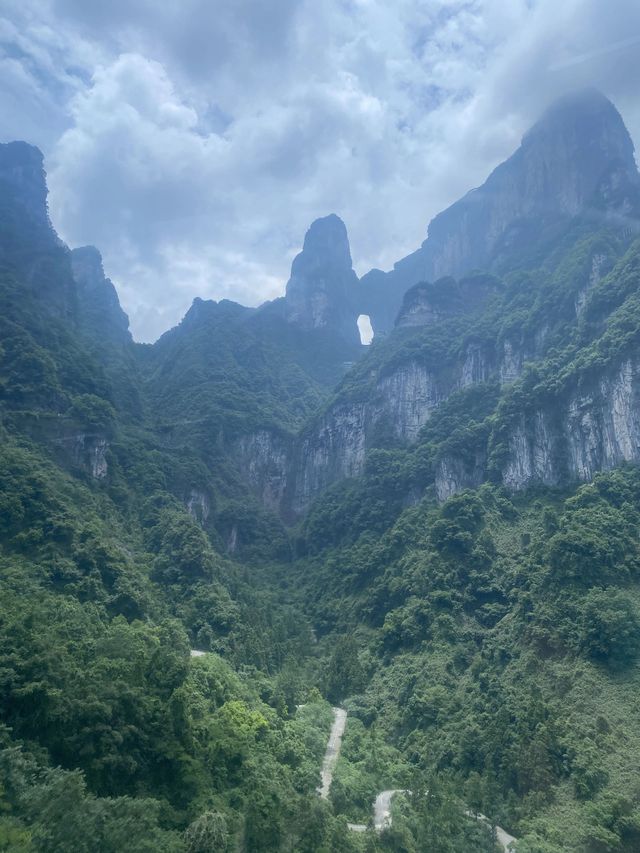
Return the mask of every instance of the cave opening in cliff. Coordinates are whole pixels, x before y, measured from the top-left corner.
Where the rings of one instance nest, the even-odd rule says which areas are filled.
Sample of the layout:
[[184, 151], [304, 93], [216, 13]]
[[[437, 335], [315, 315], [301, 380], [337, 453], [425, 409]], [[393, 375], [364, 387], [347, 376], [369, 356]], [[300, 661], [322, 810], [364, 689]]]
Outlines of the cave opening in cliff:
[[363, 314], [358, 316], [357, 323], [362, 345], [368, 345], [373, 341], [374, 334], [369, 315]]

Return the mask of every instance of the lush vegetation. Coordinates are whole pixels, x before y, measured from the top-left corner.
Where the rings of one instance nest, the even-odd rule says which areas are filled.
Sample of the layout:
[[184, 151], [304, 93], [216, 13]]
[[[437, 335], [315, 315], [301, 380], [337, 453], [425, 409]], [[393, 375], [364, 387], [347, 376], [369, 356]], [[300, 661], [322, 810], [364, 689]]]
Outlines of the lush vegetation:
[[[352, 722], [334, 787], [335, 807], [363, 819], [373, 792], [384, 787], [412, 788], [411, 773], [419, 769], [425, 778], [444, 775], [459, 797], [522, 837], [521, 850], [635, 850], [640, 842], [639, 792], [635, 773], [640, 745], [635, 718], [640, 633], [639, 538], [640, 473], [631, 468], [601, 476], [571, 494], [549, 493], [515, 500], [493, 485], [458, 495], [439, 507], [428, 499], [402, 513], [383, 535], [362, 534], [353, 544], [335, 544], [301, 561], [296, 584], [304, 584], [303, 603], [327, 630], [352, 637], [350, 649], [336, 644], [328, 659], [327, 688], [347, 695]], [[329, 523], [323, 533], [329, 543], [333, 529]], [[314, 540], [321, 538], [315, 519]]]
[[[196, 303], [183, 323], [151, 348], [100, 336], [95, 317], [87, 319], [73, 281], [68, 254], [42, 220], [32, 220], [7, 190], [0, 199], [0, 851], [230, 851], [492, 853], [496, 848], [490, 822], [474, 819], [481, 812], [519, 836], [519, 853], [630, 853], [640, 848], [640, 735], [635, 701], [640, 687], [640, 472], [632, 466], [601, 474], [590, 484], [509, 494], [498, 483], [513, 420], [589, 387], [638, 348], [640, 247], [630, 236], [585, 220], [527, 250], [527, 265], [502, 269], [502, 280], [483, 278], [489, 298], [458, 316], [461, 292], [449, 281], [424, 288], [446, 317], [425, 329], [399, 329], [342, 376], [356, 354], [327, 336], [300, 335], [283, 323], [277, 303], [255, 312], [229, 303]], [[494, 368], [509, 343], [528, 360], [518, 381], [505, 384], [493, 368], [481, 381], [448, 396], [409, 448], [382, 427], [374, 437], [362, 477], [327, 489], [296, 528], [288, 528], [251, 493], [237, 466], [237, 438], [265, 428], [287, 440], [331, 400], [368, 399], [380, 380], [408, 360], [427, 364], [445, 380], [472, 348]], [[344, 743], [328, 802], [316, 793], [334, 703], [350, 711]], [[483, 483], [438, 504], [433, 488], [438, 465], [450, 457], [470, 468], [484, 459]], [[375, 794], [393, 787], [405, 791], [393, 800], [393, 826], [381, 833], [349, 831], [347, 822], [369, 823]]]

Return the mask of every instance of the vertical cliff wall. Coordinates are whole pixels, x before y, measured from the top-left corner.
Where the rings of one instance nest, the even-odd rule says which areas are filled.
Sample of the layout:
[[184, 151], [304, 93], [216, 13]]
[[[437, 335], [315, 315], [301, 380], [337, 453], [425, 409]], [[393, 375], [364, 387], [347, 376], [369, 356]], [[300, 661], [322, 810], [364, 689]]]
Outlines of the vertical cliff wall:
[[595, 223], [620, 216], [625, 218], [638, 204], [639, 181], [631, 138], [618, 111], [608, 99], [595, 90], [586, 90], [563, 98], [553, 104], [524, 137], [520, 148], [506, 161], [497, 167], [482, 186], [475, 189], [433, 219], [429, 226], [427, 238], [416, 252], [397, 262], [391, 272], [383, 274], [375, 270], [363, 277], [360, 283], [363, 303], [368, 304], [374, 331], [389, 331], [393, 326], [407, 288], [421, 281], [432, 281], [444, 276], [460, 277], [477, 268], [499, 271], [521, 267], [540, 242], [551, 238], [562, 223], [588, 211]]

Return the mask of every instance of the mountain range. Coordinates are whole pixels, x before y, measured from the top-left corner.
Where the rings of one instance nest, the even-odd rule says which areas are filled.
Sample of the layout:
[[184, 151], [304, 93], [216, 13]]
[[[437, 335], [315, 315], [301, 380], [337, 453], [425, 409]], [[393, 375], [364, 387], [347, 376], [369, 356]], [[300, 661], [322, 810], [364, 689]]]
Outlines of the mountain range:
[[[0, 850], [345, 850], [496, 850], [488, 827], [468, 819], [466, 804], [514, 830], [521, 853], [633, 851], [640, 845], [640, 788], [634, 775], [640, 747], [635, 700], [640, 650], [640, 181], [632, 140], [617, 109], [603, 94], [586, 89], [551, 104], [514, 153], [486, 181], [433, 219], [421, 247], [386, 272], [354, 273], [346, 225], [333, 213], [310, 224], [282, 297], [255, 308], [196, 298], [182, 321], [153, 344], [137, 344], [96, 247], [67, 248], [49, 220], [43, 156], [25, 141], [0, 145], [0, 562], [2, 653], [0, 657]], [[315, 796], [322, 740], [330, 715], [328, 702], [347, 704], [351, 728], [329, 802]], [[376, 790], [412, 790], [389, 831], [354, 837], [345, 820], [365, 820]], [[362, 345], [357, 320], [369, 316], [374, 340]], [[190, 647], [208, 653], [191, 662]]]

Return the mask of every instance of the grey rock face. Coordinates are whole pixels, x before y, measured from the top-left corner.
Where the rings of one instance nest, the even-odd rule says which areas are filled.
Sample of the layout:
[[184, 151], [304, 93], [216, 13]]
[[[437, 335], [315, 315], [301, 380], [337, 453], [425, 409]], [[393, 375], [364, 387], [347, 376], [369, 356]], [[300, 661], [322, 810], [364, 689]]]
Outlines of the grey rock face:
[[455, 378], [452, 384], [447, 384], [433, 371], [416, 361], [409, 361], [394, 371], [378, 379], [369, 399], [356, 402], [340, 402], [328, 409], [303, 437], [297, 448], [295, 465], [290, 475], [290, 484], [285, 496], [295, 514], [303, 513], [315, 498], [331, 484], [345, 478], [356, 477], [363, 472], [367, 450], [374, 444], [376, 434], [381, 428], [405, 443], [413, 442], [433, 411], [458, 386], [459, 378]]
[[0, 143], [0, 200], [3, 210], [3, 226], [0, 232], [0, 262], [6, 263], [15, 269], [24, 284], [51, 314], [75, 322], [77, 309], [75, 286], [69, 269], [68, 250], [58, 237], [49, 220], [47, 205], [47, 188], [42, 155], [38, 149], [24, 142]]
[[129, 330], [129, 319], [122, 309], [113, 283], [105, 276], [100, 253], [93, 245], [72, 250], [71, 255], [72, 274], [77, 287], [79, 314], [82, 323], [90, 334], [98, 334], [101, 340], [108, 340], [112, 343], [127, 344], [132, 340]]
[[461, 275], [473, 267], [486, 267], [495, 252], [504, 250], [500, 243], [518, 221], [536, 219], [544, 221], [560, 216], [572, 217], [596, 204], [605, 187], [628, 184], [630, 188], [638, 183], [632, 141], [619, 113], [605, 97], [594, 91], [587, 91], [562, 99], [555, 103], [524, 137], [518, 151], [494, 171], [482, 187], [473, 191], [433, 220], [429, 228], [429, 235], [422, 248], [425, 277], [430, 279], [443, 275]]
[[557, 437], [549, 423], [547, 412], [536, 412], [533, 417], [527, 420], [524, 415], [510, 437], [509, 444], [509, 458], [504, 469], [502, 478], [506, 487], [516, 491], [533, 482], [540, 482], [550, 486], [558, 485], [561, 475], [556, 460], [557, 449], [556, 447]]
[[411, 288], [405, 295], [396, 323], [397, 327], [416, 327], [430, 325], [444, 319], [452, 313], [451, 307], [442, 299], [438, 299], [438, 291], [455, 288], [456, 284], [453, 279], [444, 279], [434, 285], [426, 283], [418, 284]]
[[453, 317], [472, 314], [483, 309], [488, 301], [498, 290], [500, 286], [498, 280], [488, 275], [475, 275], [459, 282], [450, 277], [440, 279], [433, 283], [423, 282], [415, 285], [406, 292], [396, 323], [396, 328], [426, 326]]
[[0, 193], [5, 194], [10, 192], [35, 223], [49, 230], [50, 226], [47, 208], [47, 190], [42, 153], [34, 146], [19, 141], [0, 145]]
[[[330, 408], [307, 434], [298, 449], [291, 506], [296, 514], [302, 513], [323, 490], [340, 479], [357, 476], [363, 472], [367, 451], [380, 424], [386, 426], [398, 440], [413, 443], [435, 409], [456, 390], [494, 378], [508, 384], [516, 379], [530, 353], [511, 345], [506, 348], [507, 354], [493, 360], [478, 346], [470, 344], [456, 369], [447, 377], [416, 361], [408, 361], [388, 375], [380, 378], [368, 400], [350, 404], [341, 402]], [[564, 402], [520, 416], [508, 436], [508, 453], [499, 474], [506, 488], [517, 492], [537, 482], [552, 487], [568, 481], [588, 481], [599, 471], [609, 469], [625, 461], [640, 462], [640, 358], [626, 360], [618, 369], [597, 380], [589, 392], [574, 393]], [[462, 489], [478, 487], [487, 477], [486, 453], [478, 451], [471, 462], [449, 456], [439, 462], [435, 472], [435, 487], [438, 498], [444, 500]]]
[[371, 313], [374, 331], [388, 331], [392, 328], [405, 292], [418, 282], [433, 281], [444, 276], [462, 277], [473, 269], [508, 268], [511, 258], [519, 259], [522, 248], [536, 239], [545, 228], [585, 212], [595, 219], [627, 216], [638, 204], [640, 181], [635, 163], [633, 144], [620, 114], [608, 99], [596, 91], [588, 90], [561, 99], [553, 105], [524, 137], [520, 148], [505, 162], [497, 167], [481, 187], [472, 191], [431, 221], [427, 238], [417, 251], [396, 263], [393, 270], [382, 277], [378, 270], [366, 275], [361, 282], [370, 291], [369, 299], [374, 309]]
[[[596, 92], [585, 92], [555, 104], [524, 138], [518, 151], [479, 187], [432, 221], [428, 238], [417, 252], [398, 263], [390, 275], [374, 270], [355, 287], [345, 226], [335, 217], [317, 221], [308, 232], [303, 252], [295, 259], [285, 301], [288, 321], [310, 328], [332, 327], [350, 330], [358, 313], [369, 313], [376, 331], [391, 327], [390, 313], [395, 303], [399, 327], [407, 329], [439, 323], [448, 318], [482, 309], [495, 292], [496, 281], [487, 275], [469, 275], [460, 282], [439, 278], [504, 264], [511, 254], [515, 263], [522, 262], [522, 248], [536, 241], [547, 227], [570, 222], [577, 214], [597, 220], [625, 216], [638, 200], [639, 181], [630, 137], [615, 107]], [[354, 400], [340, 398], [315, 421], [289, 450], [275, 444], [270, 436], [255, 434], [243, 447], [249, 480], [270, 506], [281, 505], [300, 515], [329, 484], [363, 473], [367, 449], [374, 446], [381, 430], [401, 441], [412, 443], [435, 409], [455, 391], [492, 379], [506, 386], [520, 378], [527, 363], [543, 356], [551, 331], [543, 324], [536, 329], [480, 343], [469, 340], [455, 365], [429, 366], [416, 356], [372, 377], [368, 396]], [[507, 455], [498, 474], [507, 488], [519, 490], [537, 481], [551, 486], [572, 479], [584, 480], [625, 460], [640, 461], [638, 365], [630, 359], [616, 371], [600, 378], [589, 393], [582, 391], [552, 408], [521, 415], [507, 438]], [[435, 491], [441, 500], [464, 488], [478, 486], [487, 476], [486, 452], [478, 452], [472, 460], [448, 457], [439, 461], [435, 475]], [[576, 316], [584, 310], [590, 291], [611, 268], [611, 258], [596, 249], [574, 291]]]
[[334, 482], [359, 475], [363, 469], [366, 451], [367, 409], [364, 403], [338, 405], [329, 410], [302, 439], [297, 448], [292, 476], [292, 485], [288, 499], [295, 514], [304, 512], [316, 496]]
[[109, 448], [109, 444], [107, 440], [100, 436], [83, 433], [79, 433], [73, 437], [73, 443], [74, 447], [73, 452], [75, 462], [87, 470], [95, 480], [102, 480], [108, 475], [108, 466], [106, 455]]
[[460, 459], [452, 456], [446, 457], [439, 461], [435, 473], [435, 490], [438, 501], [444, 501], [464, 489], [478, 487], [486, 478], [486, 458], [484, 453], [477, 453], [471, 467]]
[[413, 361], [405, 364], [402, 368], [383, 378], [378, 382], [377, 389], [378, 400], [372, 412], [373, 420], [380, 421], [384, 419], [392, 425], [396, 437], [404, 441], [413, 442], [433, 411], [448, 395], [449, 390], [436, 375], [418, 362]]
[[492, 360], [487, 354], [481, 346], [475, 343], [470, 343], [466, 346], [460, 369], [459, 388], [465, 388], [489, 380], [491, 376], [493, 366]]
[[600, 378], [587, 393], [574, 392], [563, 407], [554, 412], [540, 410], [527, 420], [523, 417], [510, 436], [509, 455], [503, 474], [503, 483], [515, 491], [537, 482], [555, 486], [562, 480], [590, 481], [598, 471], [610, 469], [623, 462], [640, 462], [640, 361], [636, 357], [623, 361], [616, 370]]
[[525, 352], [512, 341], [507, 339], [502, 342], [502, 356], [500, 364], [500, 378], [502, 383], [508, 383], [513, 381], [518, 378], [521, 374], [525, 358]]
[[187, 510], [193, 519], [203, 526], [205, 525], [210, 513], [210, 503], [208, 495], [203, 491], [199, 489], [192, 489], [186, 501]]
[[18, 268], [24, 282], [52, 313], [82, 327], [97, 341], [127, 343], [132, 340], [128, 330], [128, 318], [122, 310], [113, 284], [105, 277], [99, 252], [90, 246], [70, 252], [57, 235], [49, 219], [47, 204], [48, 192], [41, 151], [23, 141], [0, 145], [0, 198], [6, 211], [0, 242], [0, 259], [6, 258], [11, 265]]
[[291, 453], [291, 440], [270, 430], [264, 429], [241, 437], [236, 443], [233, 449], [240, 470], [251, 487], [266, 507], [276, 510], [279, 508], [284, 496], [287, 480], [287, 471]]
[[446, 396], [448, 391], [433, 372], [416, 362], [409, 362], [397, 370], [379, 379], [369, 400], [351, 403], [341, 402], [330, 408], [303, 437], [297, 448], [295, 465], [291, 474], [291, 484], [285, 496], [296, 514], [304, 512], [314, 499], [332, 483], [360, 475], [364, 468], [366, 454], [378, 429], [383, 428], [402, 441], [413, 442], [433, 411]]
[[[636, 357], [622, 362], [617, 369], [595, 381], [590, 392], [573, 392], [563, 404], [521, 415], [508, 436], [508, 454], [501, 471], [502, 483], [510, 490], [519, 491], [537, 483], [552, 486], [574, 481], [588, 482], [600, 471], [611, 469], [624, 462], [640, 463], [640, 360]], [[439, 462], [435, 476], [435, 488], [438, 499], [443, 500], [466, 488], [475, 488], [485, 480], [487, 475], [486, 460], [483, 453], [478, 452], [472, 464], [455, 457], [447, 457]]]
[[612, 268], [612, 262], [608, 255], [604, 253], [595, 253], [591, 260], [591, 272], [588, 280], [578, 293], [575, 300], [575, 306], [576, 316], [580, 315], [586, 303], [589, 292]]
[[359, 335], [356, 322], [358, 314], [356, 302], [358, 279], [353, 269], [346, 227], [340, 218], [333, 214], [314, 221], [306, 234], [302, 251], [293, 261], [290, 278], [286, 288], [285, 315], [288, 321], [302, 328], [317, 329], [329, 328], [336, 331], [349, 342], [359, 343]]

